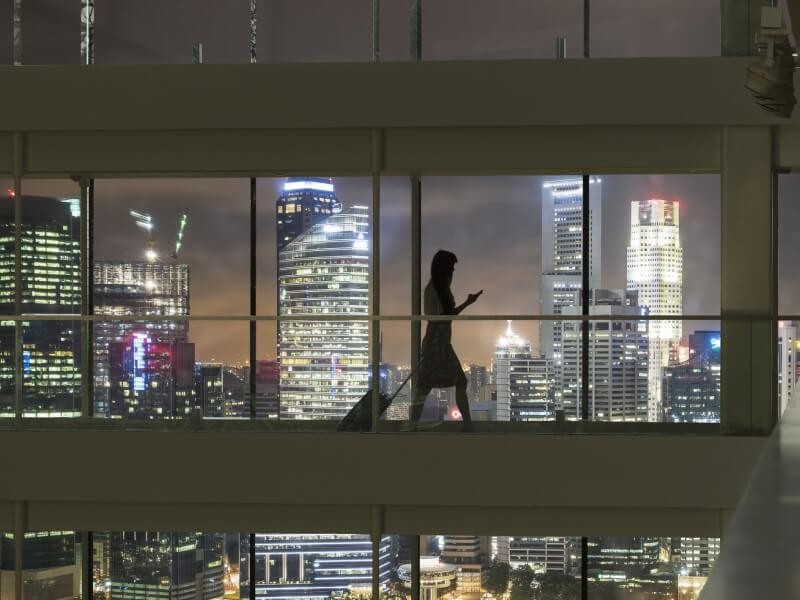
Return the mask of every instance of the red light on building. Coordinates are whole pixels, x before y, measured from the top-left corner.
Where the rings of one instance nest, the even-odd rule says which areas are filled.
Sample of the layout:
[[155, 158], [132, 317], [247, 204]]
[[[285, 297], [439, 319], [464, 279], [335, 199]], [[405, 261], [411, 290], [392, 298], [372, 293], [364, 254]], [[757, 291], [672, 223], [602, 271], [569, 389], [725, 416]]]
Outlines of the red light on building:
[[15, 197], [15, 190], [12, 188], [8, 188], [7, 191], [7, 195], [9, 199], [14, 199]]

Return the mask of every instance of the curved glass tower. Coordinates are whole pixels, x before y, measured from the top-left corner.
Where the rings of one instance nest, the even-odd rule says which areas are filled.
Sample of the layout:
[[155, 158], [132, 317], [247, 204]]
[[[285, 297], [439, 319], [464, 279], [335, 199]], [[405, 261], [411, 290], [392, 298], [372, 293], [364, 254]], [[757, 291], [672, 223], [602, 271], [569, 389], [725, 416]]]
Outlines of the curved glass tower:
[[[281, 322], [279, 341], [280, 367], [280, 416], [284, 419], [341, 419], [368, 389], [369, 335], [368, 320], [341, 319], [368, 315], [369, 290], [369, 216], [367, 207], [354, 206], [340, 212], [336, 212], [309, 228], [287, 243], [279, 252], [279, 312], [281, 316], [339, 317], [331, 320], [289, 320]], [[290, 180], [286, 185], [301, 183]]]

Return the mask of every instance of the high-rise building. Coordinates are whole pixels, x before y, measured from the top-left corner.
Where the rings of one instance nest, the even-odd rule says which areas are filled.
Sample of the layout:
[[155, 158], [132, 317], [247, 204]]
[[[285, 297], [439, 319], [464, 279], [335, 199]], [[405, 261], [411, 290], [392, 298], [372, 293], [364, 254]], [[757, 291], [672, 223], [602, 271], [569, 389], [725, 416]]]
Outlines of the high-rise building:
[[[80, 312], [80, 225], [78, 200], [30, 196], [24, 196], [22, 200], [21, 263], [23, 313], [66, 314]], [[80, 350], [77, 323], [67, 320], [31, 321], [22, 322], [23, 412], [56, 416], [76, 416], [80, 414], [80, 397], [81, 379], [79, 363]], [[15, 313], [15, 257], [13, 200], [0, 203], [0, 313], [11, 314]], [[0, 415], [14, 415], [14, 323], [10, 321], [0, 324]]]
[[[69, 600], [80, 597], [80, 588], [81, 575], [77, 552], [78, 545], [74, 531], [39, 531], [26, 533], [23, 542], [23, 584], [22, 597], [27, 598], [37, 598], [57, 600]], [[15, 546], [13, 533], [3, 533], [0, 537], [0, 598], [14, 598], [15, 564]]]
[[228, 416], [225, 412], [224, 367], [222, 363], [212, 362], [196, 362], [195, 367], [196, 405], [201, 409], [203, 417], [221, 417]]
[[718, 423], [720, 419], [720, 380], [720, 331], [698, 331], [689, 335], [689, 358], [685, 362], [664, 368], [662, 389], [664, 409], [669, 422], [698, 423]]
[[223, 600], [223, 570], [224, 534], [189, 532], [116, 531], [107, 533], [110, 558], [109, 565], [109, 597], [113, 599], [131, 600], [145, 598], [154, 598], [166, 600], [182, 600], [186, 599]]
[[[546, 181], [542, 185], [541, 291], [540, 295], [541, 315], [561, 315], [562, 307], [580, 305], [583, 266], [583, 178], [572, 178]], [[589, 184], [590, 202], [589, 245], [590, 249], [589, 264], [589, 288], [599, 288], [601, 284], [602, 183], [600, 178], [591, 176]], [[555, 369], [559, 368], [561, 356], [558, 322], [543, 320], [540, 324], [540, 339], [541, 351], [544, 356], [554, 360]]]
[[[631, 202], [631, 221], [630, 244], [627, 249], [627, 289], [638, 293], [639, 305], [647, 308], [650, 315], [680, 315], [683, 310], [683, 252], [680, 241], [680, 214], [678, 201], [655, 199]], [[662, 384], [662, 369], [668, 365], [672, 348], [680, 342], [682, 334], [682, 322], [678, 320], [656, 320], [649, 323], [649, 394], [648, 421], [660, 421], [664, 419], [661, 388]]]
[[513, 332], [510, 320], [505, 334], [500, 337], [495, 347], [494, 368], [493, 378], [496, 385], [496, 418], [500, 421], [538, 421], [549, 420], [555, 418], [553, 359], [533, 355], [531, 344]]
[[468, 381], [468, 397], [470, 402], [479, 402], [481, 398], [481, 391], [485, 386], [489, 384], [489, 372], [485, 366], [474, 364], [470, 364], [467, 371]]
[[[635, 317], [647, 315], [647, 310], [637, 304], [636, 293], [622, 290], [595, 289], [590, 291], [589, 315], [608, 318], [589, 322], [589, 419], [605, 421], [646, 421], [648, 416], [648, 321], [635, 319], [614, 319], [615, 316]], [[562, 392], [561, 404], [567, 419], [581, 419], [581, 322], [577, 320], [559, 321], [560, 334], [563, 341], [563, 362], [558, 386]], [[563, 314], [580, 315], [581, 307], [573, 306], [563, 308]]]
[[[327, 600], [333, 595], [348, 592], [356, 594], [369, 594], [371, 590], [372, 560], [372, 544], [370, 536], [361, 534], [346, 535], [340, 534], [293, 534], [289, 535], [273, 534], [256, 534], [256, 599], [296, 599]], [[388, 585], [391, 569], [391, 538], [384, 535], [379, 546], [379, 576], [382, 587]]]
[[779, 411], [782, 416], [792, 398], [800, 373], [800, 341], [798, 323], [790, 321], [779, 321], [778, 326], [778, 383]]
[[197, 409], [194, 369], [194, 344], [180, 341], [156, 341], [145, 331], [135, 331], [122, 340], [111, 342], [108, 347], [108, 402], [111, 415], [137, 418], [186, 417]]
[[279, 347], [280, 375], [280, 414], [283, 419], [341, 419], [366, 392], [369, 374], [369, 321], [357, 319], [368, 315], [369, 295], [369, 216], [367, 207], [354, 206], [344, 211], [333, 214], [289, 242], [279, 253], [279, 314], [287, 317], [324, 316], [353, 317], [345, 320], [286, 320], [281, 323]]
[[341, 204], [336, 195], [333, 182], [330, 178], [309, 177], [305, 178], [291, 177], [284, 183], [283, 192], [276, 202], [277, 247], [278, 253], [293, 240], [315, 225], [324, 221], [332, 215], [341, 211]]
[[558, 573], [565, 574], [569, 573], [571, 568], [570, 553], [570, 538], [560, 537], [510, 537], [508, 542], [509, 554], [509, 563], [513, 569], [528, 564], [537, 574], [552, 573]]
[[471, 598], [475, 599], [480, 598], [481, 590], [481, 565], [482, 561], [480, 541], [479, 536], [465, 535], [445, 535], [440, 561], [443, 563], [456, 565], [457, 577], [456, 587], [458, 595], [462, 598], [467, 599]]
[[682, 575], [708, 577], [720, 551], [720, 538], [698, 537], [682, 537], [673, 541], [673, 551], [676, 556], [679, 570]]
[[256, 419], [277, 419], [279, 416], [279, 396], [280, 366], [278, 361], [272, 360], [258, 360], [256, 363]]
[[[189, 265], [155, 262], [96, 261], [94, 265], [94, 310], [97, 315], [138, 318], [142, 317], [187, 316], [190, 310], [189, 285]], [[110, 403], [109, 350], [112, 343], [129, 341], [134, 333], [145, 335], [153, 343], [188, 342], [188, 320], [143, 319], [136, 321], [111, 320], [95, 322], [93, 346], [94, 360], [94, 384], [95, 414], [99, 416], [149, 416], [132, 413], [122, 406], [112, 407]]]

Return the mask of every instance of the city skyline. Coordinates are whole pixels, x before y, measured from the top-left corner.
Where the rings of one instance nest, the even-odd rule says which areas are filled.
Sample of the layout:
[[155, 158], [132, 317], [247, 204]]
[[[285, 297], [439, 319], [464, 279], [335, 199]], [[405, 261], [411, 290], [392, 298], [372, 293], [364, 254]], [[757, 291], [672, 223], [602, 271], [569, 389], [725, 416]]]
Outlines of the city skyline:
[[[180, 261], [192, 265], [192, 315], [245, 315], [248, 311], [249, 265], [249, 189], [247, 179], [159, 180], [97, 180], [95, 260], [142, 260], [146, 239], [127, 214], [130, 208], [152, 213], [156, 224], [156, 246], [165, 248], [174, 236], [181, 211], [189, 206], [189, 222]], [[541, 182], [554, 177], [436, 177], [423, 179], [423, 284], [427, 277], [427, 260], [440, 247], [452, 249], [459, 257], [453, 287], [457, 298], [482, 287], [486, 292], [470, 310], [472, 314], [538, 313], [540, 281]], [[681, 200], [685, 271], [684, 314], [714, 314], [719, 312], [719, 178], [715, 176], [603, 176], [603, 288], [624, 288], [629, 202], [656, 196]], [[382, 184], [382, 314], [406, 314], [410, 313], [408, 241], [410, 237], [410, 186], [406, 177], [388, 177]], [[275, 315], [275, 204], [285, 180], [280, 178], [258, 179], [258, 313]], [[247, 360], [247, 322], [196, 322], [191, 324], [191, 341], [196, 344], [198, 360], [242, 364]], [[505, 325], [499, 321], [459, 322], [454, 325], [454, 345], [461, 361], [489, 365], [496, 339]], [[384, 326], [384, 361], [396, 364], [409, 364], [409, 324], [388, 321]], [[335, 178], [336, 191], [345, 206], [371, 203], [370, 181], [366, 178]], [[74, 197], [78, 190], [72, 181], [26, 181], [25, 192]], [[274, 322], [258, 322], [258, 359], [274, 357], [276, 331]], [[538, 321], [515, 321], [515, 330], [539, 348]], [[719, 328], [715, 322], [690, 322], [696, 329]], [[486, 200], [496, 197], [502, 202], [501, 211]], [[458, 206], [458, 213], [448, 215], [449, 208]], [[487, 272], [492, 272], [492, 282], [484, 279]]]

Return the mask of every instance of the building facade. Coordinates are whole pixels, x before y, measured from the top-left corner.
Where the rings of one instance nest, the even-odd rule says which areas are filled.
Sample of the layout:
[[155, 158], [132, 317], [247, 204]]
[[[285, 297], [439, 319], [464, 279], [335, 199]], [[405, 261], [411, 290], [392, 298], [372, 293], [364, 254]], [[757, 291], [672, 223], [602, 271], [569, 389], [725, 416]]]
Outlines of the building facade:
[[689, 335], [689, 358], [685, 362], [663, 368], [662, 402], [669, 422], [694, 423], [720, 423], [721, 363], [720, 352], [721, 344], [719, 331], [698, 331]]
[[[31, 196], [24, 196], [22, 200], [21, 279], [22, 313], [52, 314], [80, 314], [80, 217], [78, 200]], [[81, 379], [78, 323], [66, 320], [30, 320], [22, 323], [23, 413], [54, 416], [76, 416], [80, 414]], [[15, 314], [15, 258], [13, 196], [0, 205], [0, 313]], [[14, 321], [0, 322], [0, 416], [13, 416], [15, 376], [14, 363]]]
[[[589, 419], [605, 421], [647, 421], [649, 389], [648, 384], [648, 321], [635, 319], [614, 319], [615, 316], [633, 317], [646, 315], [648, 310], [638, 305], [635, 291], [591, 289], [589, 314], [593, 316], [603, 316], [607, 319], [589, 322]], [[558, 322], [563, 342], [563, 363], [558, 386], [562, 393], [561, 405], [568, 420], [581, 419], [581, 322], [576, 320]], [[579, 306], [564, 307], [563, 314], [576, 315], [582, 314]]]
[[[583, 178], [548, 180], [542, 184], [541, 287], [540, 300], [541, 315], [560, 315], [564, 307], [580, 304], [582, 282]], [[589, 281], [590, 288], [599, 288], [601, 283], [602, 249], [601, 242], [602, 220], [602, 179], [592, 176], [589, 183], [590, 203], [590, 217], [589, 230], [590, 234]], [[561, 358], [561, 343], [558, 322], [543, 320], [540, 324], [540, 343], [542, 354], [554, 361], [555, 368], [559, 369]]]
[[[153, 343], [171, 344], [188, 342], [188, 320], [146, 319], [152, 317], [187, 316], [190, 310], [189, 265], [157, 262], [96, 261], [94, 265], [94, 314], [114, 316], [114, 320], [99, 320], [94, 323], [93, 355], [94, 361], [94, 390], [95, 412], [97, 416], [116, 417], [125, 416], [150, 418], [151, 414], [138, 414], [122, 405], [112, 406], [110, 400], [111, 383], [109, 369], [109, 352], [112, 343], [124, 343], [130, 341], [133, 334], [144, 335]], [[120, 317], [143, 318], [135, 321], [120, 320]]]
[[[632, 201], [630, 209], [631, 226], [630, 243], [627, 249], [627, 289], [638, 293], [639, 305], [647, 308], [650, 315], [680, 315], [683, 311], [683, 251], [680, 240], [680, 217], [679, 202], [659, 199], [649, 199], [644, 201]], [[653, 421], [664, 421], [661, 390], [663, 370], [669, 363], [670, 357], [682, 336], [682, 322], [678, 320], [658, 320], [650, 322], [649, 335], [649, 395], [648, 420]]]
[[[280, 415], [282, 419], [342, 419], [367, 390], [369, 373], [369, 321], [357, 319], [368, 314], [369, 296], [369, 216], [367, 207], [354, 206], [346, 210], [332, 215], [289, 242], [279, 253], [279, 315], [286, 317], [318, 317], [314, 320], [286, 320], [281, 323], [279, 347], [280, 377]], [[339, 320], [325, 320], [325, 316], [352, 317]]]
[[509, 322], [505, 334], [500, 337], [495, 347], [494, 368], [493, 378], [496, 386], [496, 420], [525, 421], [541, 421], [555, 419], [554, 375], [553, 360], [542, 356], [533, 356], [531, 343], [514, 333]]
[[[256, 599], [303, 599], [328, 600], [332, 595], [345, 593], [366, 594], [371, 593], [372, 559], [372, 544], [370, 536], [361, 534], [346, 535], [338, 534], [293, 534], [289, 535], [273, 534], [256, 534]], [[381, 539], [379, 564], [381, 585], [384, 589], [388, 585], [391, 569], [391, 539], [386, 536]]]
[[800, 353], [800, 338], [798, 338], [798, 323], [791, 321], [779, 321], [778, 326], [778, 391], [780, 416], [784, 413], [792, 398], [800, 373], [800, 364], [798, 360]]

